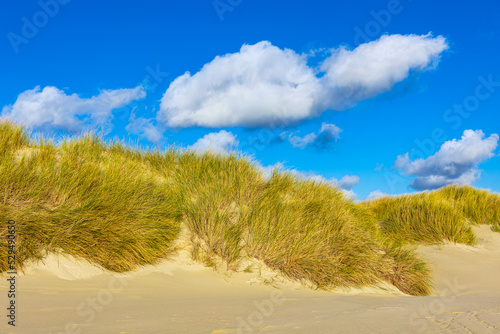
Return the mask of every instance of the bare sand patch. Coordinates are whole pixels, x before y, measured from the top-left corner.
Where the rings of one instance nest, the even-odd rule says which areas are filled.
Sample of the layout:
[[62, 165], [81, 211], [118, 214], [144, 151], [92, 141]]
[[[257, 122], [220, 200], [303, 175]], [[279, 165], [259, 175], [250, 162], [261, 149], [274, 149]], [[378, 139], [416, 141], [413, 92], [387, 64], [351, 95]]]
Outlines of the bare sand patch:
[[[257, 261], [253, 262], [254, 269], [247, 272], [230, 273], [207, 268], [191, 260], [188, 250], [184, 250], [155, 266], [144, 267], [127, 274], [115, 275], [87, 262], [68, 257], [50, 255], [42, 262], [30, 266], [18, 281], [18, 324], [14, 331], [3, 322], [0, 326], [5, 333], [254, 333], [500, 333], [500, 290], [498, 282], [500, 275], [500, 234], [492, 232], [489, 226], [473, 227], [479, 241], [478, 247], [451, 245], [418, 247], [418, 251], [430, 262], [435, 273], [435, 292], [433, 296], [423, 297], [406, 296], [389, 286], [345, 290], [339, 289], [334, 292], [316, 291], [305, 285], [288, 281]], [[8, 300], [3, 292], [0, 300], [3, 306]], [[2, 291], [6, 288], [5, 279], [0, 284]]]

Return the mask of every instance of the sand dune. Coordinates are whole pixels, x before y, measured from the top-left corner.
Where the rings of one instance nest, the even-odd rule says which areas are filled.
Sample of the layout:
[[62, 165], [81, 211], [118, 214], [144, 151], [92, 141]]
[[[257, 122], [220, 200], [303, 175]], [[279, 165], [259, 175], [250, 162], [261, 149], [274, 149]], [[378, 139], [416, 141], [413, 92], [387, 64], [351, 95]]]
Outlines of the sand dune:
[[[418, 251], [431, 263], [435, 273], [435, 292], [433, 296], [419, 297], [406, 296], [393, 287], [383, 286], [357, 290], [339, 290], [334, 292], [314, 291], [307, 287], [284, 279], [255, 261], [252, 273], [229, 274], [212, 270], [190, 260], [187, 252], [181, 253], [174, 259], [124, 275], [113, 275], [89, 263], [68, 257], [50, 256], [42, 263], [32, 265], [18, 278], [17, 317], [15, 330], [4, 320], [0, 326], [2, 333], [247, 333], [500, 333], [500, 234], [492, 232], [487, 225], [474, 228], [479, 240], [478, 248], [455, 245], [420, 247]], [[1, 305], [7, 305], [7, 293], [1, 293]], [[8, 286], [3, 278], [0, 286], [4, 292]]]

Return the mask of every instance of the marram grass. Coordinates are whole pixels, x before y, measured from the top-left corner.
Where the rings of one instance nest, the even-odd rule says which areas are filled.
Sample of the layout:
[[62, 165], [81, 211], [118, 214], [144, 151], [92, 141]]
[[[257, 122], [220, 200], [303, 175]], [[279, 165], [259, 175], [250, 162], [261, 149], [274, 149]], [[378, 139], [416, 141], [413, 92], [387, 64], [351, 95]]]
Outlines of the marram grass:
[[327, 184], [319, 184], [297, 179], [291, 175], [274, 173], [245, 222], [245, 233], [243, 241], [249, 255], [262, 260], [270, 267], [279, 270], [290, 277], [298, 279], [306, 277], [319, 286], [335, 286], [366, 285], [376, 282], [380, 278], [379, 273], [383, 271], [381, 257], [377, 251], [380, 246], [369, 232], [363, 228], [359, 219], [353, 211], [354, 204], [337, 189]]
[[0, 272], [7, 270], [7, 222], [15, 219], [17, 228], [17, 263], [20, 269], [29, 261], [39, 259], [48, 253], [64, 253], [86, 259], [112, 271], [122, 272], [166, 258], [175, 251], [174, 243], [183, 224], [190, 232], [193, 258], [207, 265], [225, 264], [229, 270], [240, 270], [239, 263], [246, 258], [255, 258], [292, 279], [311, 282], [323, 290], [341, 286], [360, 286], [385, 281], [412, 295], [427, 295], [431, 290], [429, 266], [419, 258], [409, 244], [453, 242], [474, 244], [475, 238], [469, 226], [470, 222], [494, 224], [498, 219], [496, 195], [473, 189], [451, 188], [419, 195], [392, 197], [358, 203], [346, 197], [342, 191], [329, 184], [304, 180], [284, 172], [275, 171], [269, 180], [264, 179], [261, 171], [248, 159], [234, 155], [199, 154], [174, 148], [163, 151], [146, 151], [134, 149], [117, 142], [106, 143], [98, 137], [89, 135], [55, 144], [46, 140], [33, 141], [23, 127], [7, 122], [0, 122]]
[[474, 245], [476, 241], [470, 225], [461, 210], [448, 201], [433, 196], [429, 196], [427, 192], [413, 195], [388, 196], [361, 203], [372, 210], [379, 223], [382, 234], [391, 241], [398, 243], [412, 243], [435, 244], [441, 243], [444, 241]]
[[431, 193], [432, 196], [445, 199], [455, 205], [460, 211], [475, 224], [489, 224], [497, 227], [500, 222], [500, 195], [483, 189], [478, 189], [471, 186], [461, 186], [454, 185], [450, 186], [444, 187]]
[[[176, 193], [177, 186], [158, 181], [153, 173], [144, 173], [147, 164], [132, 160], [124, 160], [118, 155], [111, 155], [101, 141], [94, 137], [84, 137], [77, 140], [64, 142], [57, 148], [49, 143], [27, 144], [28, 140], [17, 140], [25, 144], [20, 148], [5, 152], [0, 162], [0, 195], [3, 200], [0, 204], [0, 221], [15, 220], [17, 229], [17, 264], [22, 267], [26, 260], [41, 258], [46, 252], [62, 252], [87, 259], [111, 270], [119, 272], [130, 270], [139, 265], [150, 264], [166, 256], [179, 231], [182, 214], [179, 208], [179, 197]], [[2, 271], [6, 269], [6, 256], [2, 256], [0, 264]], [[11, 133], [1, 132], [0, 142], [9, 142], [2, 137]], [[2, 238], [1, 252], [5, 252], [5, 238]], [[0, 234], [5, 235], [6, 231], [3, 225]]]

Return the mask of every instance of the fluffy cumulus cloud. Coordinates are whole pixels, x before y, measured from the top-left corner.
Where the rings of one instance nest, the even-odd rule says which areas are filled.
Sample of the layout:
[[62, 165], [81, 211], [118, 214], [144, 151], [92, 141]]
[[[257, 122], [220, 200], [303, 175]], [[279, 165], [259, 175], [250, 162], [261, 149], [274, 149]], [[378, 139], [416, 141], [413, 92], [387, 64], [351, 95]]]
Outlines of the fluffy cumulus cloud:
[[291, 143], [293, 147], [298, 147], [302, 149], [312, 143], [317, 139], [317, 135], [315, 133], [311, 133], [306, 135], [302, 137], [294, 135], [290, 133], [288, 137], [289, 142]]
[[289, 125], [317, 116], [327, 109], [339, 110], [350, 107], [357, 102], [389, 90], [397, 83], [405, 79], [411, 71], [423, 71], [436, 65], [442, 52], [448, 48], [447, 42], [442, 36], [434, 37], [427, 35], [386, 35], [375, 41], [361, 45], [352, 51], [342, 48], [331, 50], [329, 55], [321, 64], [318, 69], [307, 66], [308, 55], [301, 55], [289, 49], [280, 49], [266, 40], [253, 45], [243, 45], [239, 52], [216, 57], [213, 61], [204, 65], [200, 71], [192, 75], [188, 72], [173, 81], [163, 96], [157, 118], [161, 122], [167, 126], [180, 128], [196, 126], [208, 127], [241, 126], [247, 127]]
[[433, 38], [430, 34], [425, 35], [385, 35], [374, 41], [362, 44], [352, 51], [342, 47], [333, 51], [332, 55], [322, 63], [321, 70], [326, 73], [324, 77], [325, 81], [325, 91], [323, 96], [325, 103], [324, 108], [341, 109], [349, 107], [354, 103], [364, 99], [373, 97], [381, 93], [391, 90], [395, 84], [407, 78], [411, 71], [421, 71], [432, 68], [438, 63], [440, 54], [448, 48], [445, 38], [441, 36]]
[[137, 117], [133, 111], [129, 119], [129, 124], [125, 127], [126, 131], [130, 132], [130, 133], [138, 135], [142, 138], [144, 138], [153, 143], [159, 143], [163, 138], [163, 132], [159, 127], [155, 125], [153, 119], [148, 119], [141, 117]]
[[493, 134], [488, 137], [480, 130], [465, 130], [460, 140], [455, 139], [445, 142], [435, 154], [425, 159], [419, 159], [411, 160], [408, 153], [398, 156], [394, 166], [408, 175], [417, 177], [410, 183], [413, 188], [418, 190], [433, 189], [450, 184], [470, 184], [477, 180], [480, 176], [480, 171], [477, 166], [482, 162], [494, 156], [498, 143], [499, 135]]
[[302, 149], [309, 145], [313, 146], [320, 149], [324, 149], [329, 147], [331, 143], [336, 141], [339, 139], [339, 135], [342, 130], [334, 124], [330, 124], [323, 122], [318, 134], [312, 133], [306, 135], [302, 137], [294, 135], [290, 133], [285, 132], [281, 134], [282, 139], [287, 136], [289, 141], [293, 147], [298, 147]]
[[187, 127], [194, 126], [215, 127], [243, 125], [253, 127], [301, 120], [310, 116], [311, 110], [315, 110], [316, 95], [321, 87], [312, 69], [307, 66], [307, 58], [287, 49], [282, 50], [266, 41], [251, 45], [243, 45], [238, 53], [219, 56], [205, 66], [197, 73], [192, 75], [188, 72], [173, 81], [162, 98], [158, 119], [171, 127]]
[[14, 104], [6, 106], [2, 109], [1, 116], [17, 122], [21, 122], [30, 127], [41, 130], [57, 129], [64, 130], [71, 132], [79, 132], [99, 125], [103, 125], [112, 119], [112, 111], [127, 105], [134, 100], [147, 96], [144, 90], [141, 86], [131, 89], [103, 90], [99, 95], [88, 98], [82, 98], [75, 94], [68, 95], [63, 91], [55, 87], [49, 86], [42, 89], [38, 86], [31, 90], [28, 90], [20, 94]]
[[238, 147], [239, 143], [233, 133], [224, 130], [220, 130], [222, 131], [210, 133], [197, 140], [194, 144], [187, 148], [199, 152], [211, 151], [217, 153], [227, 153], [232, 151]]
[[354, 175], [346, 175], [336, 182], [340, 187], [347, 190], [351, 190], [354, 186], [358, 184], [360, 180], [358, 176]]
[[388, 196], [388, 194], [383, 192], [379, 190], [377, 190], [370, 192], [365, 198], [365, 200], [373, 200], [381, 197]]

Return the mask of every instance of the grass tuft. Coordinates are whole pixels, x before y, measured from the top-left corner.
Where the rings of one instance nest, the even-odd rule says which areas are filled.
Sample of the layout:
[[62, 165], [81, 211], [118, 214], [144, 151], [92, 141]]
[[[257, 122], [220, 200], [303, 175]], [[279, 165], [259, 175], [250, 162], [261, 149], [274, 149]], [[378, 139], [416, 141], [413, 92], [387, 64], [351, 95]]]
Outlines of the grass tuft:
[[483, 189], [478, 189], [470, 186], [466, 186], [450, 185], [452, 186], [447, 186], [431, 193], [431, 196], [439, 197], [451, 202], [468, 218], [475, 224], [487, 224], [494, 225], [500, 223], [500, 195]]
[[393, 242], [402, 244], [407, 243], [437, 244], [447, 241], [472, 245], [476, 243], [475, 236], [466, 218], [462, 212], [451, 203], [440, 198], [431, 196], [427, 193], [414, 194], [416, 195], [388, 196], [362, 203], [372, 210], [379, 222], [383, 235]]

